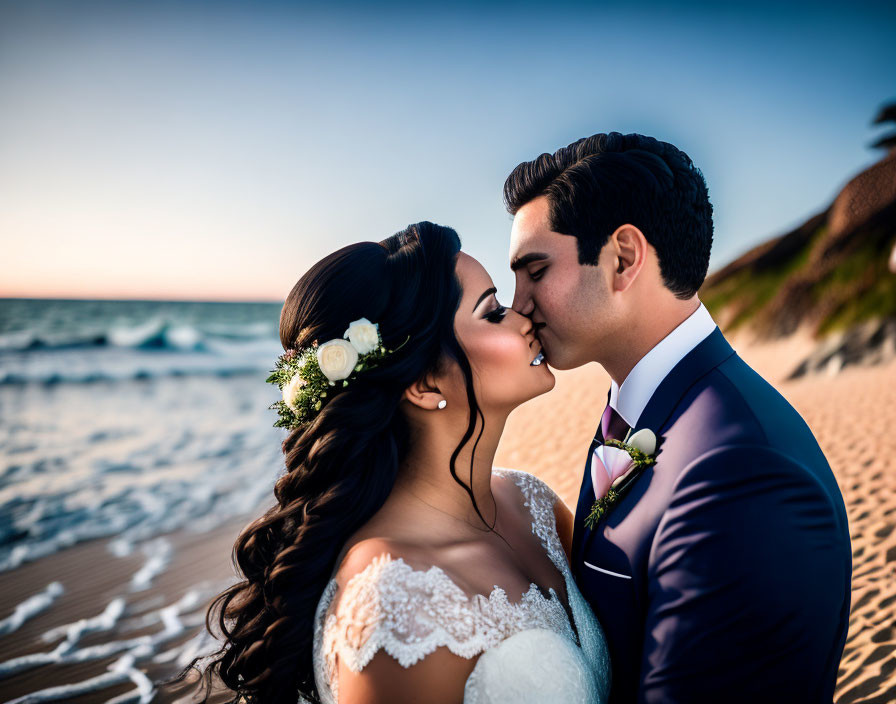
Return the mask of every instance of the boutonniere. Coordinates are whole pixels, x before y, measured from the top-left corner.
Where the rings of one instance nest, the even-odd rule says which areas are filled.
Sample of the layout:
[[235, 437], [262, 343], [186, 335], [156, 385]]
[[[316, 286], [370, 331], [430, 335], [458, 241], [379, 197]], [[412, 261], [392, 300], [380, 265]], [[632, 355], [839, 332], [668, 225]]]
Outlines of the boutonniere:
[[655, 434], [650, 429], [642, 429], [622, 441], [612, 439], [597, 447], [592, 454], [590, 471], [596, 500], [584, 522], [586, 527], [593, 529], [610, 508], [618, 502], [644, 468], [653, 465], [656, 461], [654, 455], [657, 443]]

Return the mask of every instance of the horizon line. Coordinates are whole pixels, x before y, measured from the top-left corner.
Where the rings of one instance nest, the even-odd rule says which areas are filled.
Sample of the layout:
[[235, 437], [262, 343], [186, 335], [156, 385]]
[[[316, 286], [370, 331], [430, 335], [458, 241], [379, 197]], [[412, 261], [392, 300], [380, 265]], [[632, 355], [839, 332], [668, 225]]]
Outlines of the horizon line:
[[16, 300], [89, 302], [98, 301], [121, 302], [160, 302], [183, 303], [235, 303], [282, 304], [284, 300], [266, 299], [189, 298], [175, 298], [121, 297], [99, 296], [94, 297], [62, 296], [36, 296], [32, 295], [20, 296], [14, 296], [0, 295], [0, 302]]

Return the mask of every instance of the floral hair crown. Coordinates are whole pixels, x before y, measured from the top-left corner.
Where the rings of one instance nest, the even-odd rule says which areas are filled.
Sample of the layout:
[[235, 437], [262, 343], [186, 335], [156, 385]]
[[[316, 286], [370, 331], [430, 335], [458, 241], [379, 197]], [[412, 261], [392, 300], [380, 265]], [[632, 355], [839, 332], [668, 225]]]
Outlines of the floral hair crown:
[[268, 409], [276, 409], [280, 415], [274, 427], [296, 428], [310, 422], [321, 408], [324, 400], [333, 387], [346, 387], [361, 371], [378, 366], [379, 362], [397, 350], [387, 350], [383, 345], [378, 325], [364, 318], [351, 322], [342, 339], [334, 339], [321, 344], [315, 342], [309, 347], [300, 350], [290, 349], [278, 358], [275, 368], [267, 379], [267, 383], [276, 383], [282, 392], [282, 400], [274, 402]]

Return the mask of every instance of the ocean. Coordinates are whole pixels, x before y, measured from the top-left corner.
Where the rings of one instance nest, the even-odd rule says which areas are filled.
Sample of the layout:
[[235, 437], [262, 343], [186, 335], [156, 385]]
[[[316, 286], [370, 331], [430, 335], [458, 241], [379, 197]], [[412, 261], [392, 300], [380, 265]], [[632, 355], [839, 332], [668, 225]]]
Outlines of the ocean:
[[[281, 304], [143, 301], [0, 299], [0, 572], [8, 572], [91, 539], [104, 538], [112, 556], [143, 555], [145, 562], [130, 584], [130, 593], [148, 589], [172, 559], [172, 544], [163, 536], [177, 530], [202, 533], [273, 502], [272, 487], [283, 466], [280, 445], [287, 431], [272, 427], [277, 415], [267, 407], [280, 396], [276, 387], [264, 382], [281, 350], [277, 329]], [[50, 608], [65, 585], [35, 585], [34, 594], [5, 619], [0, 614], [0, 635], [11, 633], [35, 614]], [[0, 663], [0, 679], [30, 664], [15, 658]], [[74, 642], [56, 663], [87, 656]], [[139, 668], [118, 666], [118, 672], [130, 673], [139, 690]], [[195, 593], [188, 607], [194, 612], [208, 594]], [[106, 610], [122, 612], [121, 601], [110, 600]]]

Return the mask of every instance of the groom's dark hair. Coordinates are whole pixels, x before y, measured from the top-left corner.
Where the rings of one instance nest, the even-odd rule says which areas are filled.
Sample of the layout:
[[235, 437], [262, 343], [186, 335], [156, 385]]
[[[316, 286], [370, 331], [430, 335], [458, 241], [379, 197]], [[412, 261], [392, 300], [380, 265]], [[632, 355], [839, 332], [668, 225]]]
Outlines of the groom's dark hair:
[[688, 155], [671, 144], [643, 135], [612, 132], [581, 139], [551, 154], [544, 153], [534, 160], [518, 164], [504, 183], [504, 198], [507, 209], [513, 216], [525, 204], [542, 195], [549, 197], [551, 230], [576, 237], [579, 263], [583, 265], [596, 265], [600, 251], [617, 228], [625, 223], [638, 227], [657, 252], [663, 283], [679, 298], [688, 299], [698, 291], [707, 273], [713, 234], [712, 209], [703, 175], [694, 165]]

